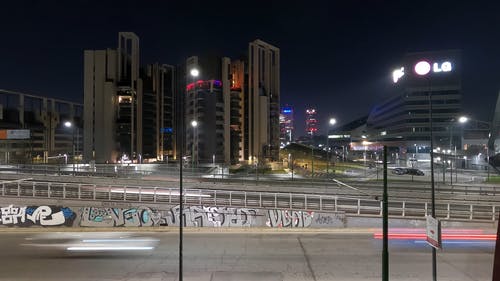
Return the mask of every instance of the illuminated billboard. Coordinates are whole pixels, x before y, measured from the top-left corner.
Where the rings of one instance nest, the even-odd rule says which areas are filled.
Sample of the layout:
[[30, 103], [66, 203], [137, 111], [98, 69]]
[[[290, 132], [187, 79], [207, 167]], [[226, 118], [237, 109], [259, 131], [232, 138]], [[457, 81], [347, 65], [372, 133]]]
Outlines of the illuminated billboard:
[[403, 63], [392, 70], [391, 75], [393, 83], [404, 84], [407, 86], [427, 86], [431, 84], [434, 85], [451, 85], [460, 83], [460, 74], [461, 56], [460, 51], [454, 50], [447, 51], [440, 51], [416, 53], [412, 53], [405, 56]]
[[30, 130], [22, 129], [18, 130], [0, 130], [0, 140], [9, 140], [30, 139]]

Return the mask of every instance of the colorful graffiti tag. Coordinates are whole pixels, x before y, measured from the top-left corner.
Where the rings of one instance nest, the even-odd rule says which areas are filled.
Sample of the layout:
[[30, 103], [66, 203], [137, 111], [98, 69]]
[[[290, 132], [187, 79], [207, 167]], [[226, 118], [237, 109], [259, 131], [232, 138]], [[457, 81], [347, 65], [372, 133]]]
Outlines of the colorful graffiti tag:
[[32, 226], [36, 225], [43, 226], [72, 226], [76, 215], [70, 208], [57, 206], [18, 206], [10, 205], [6, 207], [0, 207], [1, 217], [0, 215], [1, 225], [10, 226]]
[[[146, 226], [178, 226], [180, 222], [179, 216], [180, 212], [179, 206], [177, 206], [165, 211], [155, 210], [148, 207], [130, 208], [112, 208], [86, 207], [82, 209], [81, 215], [80, 226], [91, 227], [111, 227], [122, 226], [126, 227], [131, 226], [139, 227]], [[257, 214], [257, 210], [253, 209], [241, 208], [213, 207], [194, 207], [188, 207], [183, 210], [183, 218], [184, 226], [191, 226], [200, 227], [207, 226], [211, 227], [236, 226], [251, 226]]]
[[261, 226], [284, 228], [331, 227], [344, 226], [348, 223], [345, 215], [327, 214], [302, 211], [279, 210], [279, 209], [266, 210], [247, 208], [200, 206], [190, 206], [183, 209], [182, 219], [180, 216], [180, 209], [178, 205], [164, 210], [154, 209], [146, 206], [138, 207], [80, 207], [73, 210], [67, 207], [57, 206], [20, 206], [10, 205], [5, 207], [0, 207], [0, 226], [17, 226], [21, 227], [38, 226], [46, 227], [51, 226], [96, 227], [144, 227], [167, 226], [179, 226], [181, 222], [187, 227], [263, 227]]

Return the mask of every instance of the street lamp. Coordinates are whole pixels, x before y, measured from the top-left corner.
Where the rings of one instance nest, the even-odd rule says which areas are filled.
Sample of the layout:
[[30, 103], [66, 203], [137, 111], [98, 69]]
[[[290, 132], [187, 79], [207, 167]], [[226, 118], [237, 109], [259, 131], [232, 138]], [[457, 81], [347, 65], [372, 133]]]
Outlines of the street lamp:
[[[457, 155], [456, 144], [454, 147], [454, 161], [452, 162], [450, 162], [450, 184], [453, 184], [452, 180], [453, 168], [453, 163], [455, 163], [455, 169], [457, 169], [456, 160]], [[453, 133], [453, 128], [456, 124], [455, 123], [451, 123], [449, 127], [450, 134], [449, 143], [449, 148], [448, 152], [451, 156], [451, 152], [453, 144], [453, 136], [452, 131]], [[457, 119], [459, 124], [463, 124], [469, 121], [468, 117], [465, 116], [461, 116]], [[452, 119], [452, 121], [457, 121], [454, 119]]]
[[[430, 157], [431, 179], [431, 215], [433, 219], [436, 219], [435, 200], [435, 190], [434, 167], [434, 152], [433, 129], [433, 117], [432, 94], [432, 89], [429, 80], [427, 80], [429, 88], [428, 96], [429, 110], [429, 127], [430, 149]], [[432, 246], [432, 272], [433, 280], [436, 281], [437, 279], [437, 261], [436, 248]]]
[[194, 120], [192, 121], [191, 122], [191, 126], [193, 130], [192, 131], [193, 136], [192, 139], [192, 149], [191, 153], [192, 161], [192, 167], [194, 170], [195, 156], [195, 145], [196, 135], [196, 131], [198, 124], [199, 123], [195, 120]]
[[75, 128], [73, 128], [77, 126], [73, 126], [72, 122], [68, 121], [67, 120], [64, 124], [65, 127], [67, 128], [71, 128], [72, 130], [72, 145], [73, 157], [72, 161], [73, 171], [73, 177], [75, 174]]
[[[181, 118], [179, 132], [181, 132], [180, 137], [180, 153], [179, 162], [180, 160], [179, 175], [180, 178], [179, 183], [179, 281], [183, 281], [183, 226], [184, 222], [183, 217], [183, 170], [184, 138], [185, 130], [184, 132], [185, 120]], [[199, 70], [196, 68], [192, 68], [189, 72], [193, 82], [195, 78], [199, 76]], [[181, 106], [180, 116], [184, 116], [183, 107]], [[196, 84], [194, 88], [196, 92]], [[186, 89], [187, 92], [187, 86]]]
[[[326, 144], [327, 152], [327, 164], [326, 168], [327, 176], [329, 173], [329, 169], [330, 155], [330, 151], [329, 138], [330, 138], [329, 134], [329, 130], [327, 130], [327, 146]], [[336, 123], [336, 119], [334, 118], [330, 118], [329, 123], [330, 127], [335, 125]]]
[[194, 68], [190, 70], [190, 73], [191, 77], [198, 77], [199, 75], [199, 70], [195, 68]]
[[[476, 119], [472, 119], [465, 116], [463, 116], [458, 119], [458, 121], [461, 123], [465, 123], [471, 120], [477, 123], [478, 124], [483, 124], [487, 125], [488, 133], [488, 141], [486, 144], [486, 158], [487, 164], [486, 166], [488, 174], [488, 181], [489, 179], [489, 164], [490, 166], [489, 159], [490, 158], [489, 156], [490, 150], [489, 152], [492, 125], [490, 122], [478, 120]], [[466, 166], [466, 161], [465, 164]]]

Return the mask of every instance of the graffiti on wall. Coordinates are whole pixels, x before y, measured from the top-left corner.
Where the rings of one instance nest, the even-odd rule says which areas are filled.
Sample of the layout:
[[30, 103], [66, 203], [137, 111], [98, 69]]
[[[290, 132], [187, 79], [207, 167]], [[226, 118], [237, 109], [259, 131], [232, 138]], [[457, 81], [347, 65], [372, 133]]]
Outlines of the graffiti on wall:
[[[91, 227], [111, 227], [122, 226], [126, 227], [133, 226], [137, 227], [148, 226], [178, 226], [180, 222], [179, 216], [180, 212], [179, 206], [177, 206], [165, 211], [155, 210], [148, 207], [130, 208], [112, 208], [90, 207], [82, 208], [81, 215], [80, 226]], [[203, 226], [214, 227], [251, 226], [255, 220], [257, 213], [256, 209], [219, 207], [192, 206], [183, 209], [183, 218], [184, 226], [205, 227]]]
[[[227, 227], [249, 227], [255, 224], [257, 213], [257, 209], [224, 207], [199, 207], [194, 206], [184, 209], [183, 214], [184, 226], [194, 226]], [[179, 206], [170, 209], [171, 214], [170, 218], [179, 218]], [[171, 220], [169, 225], [178, 225], [180, 222]]]
[[70, 208], [57, 206], [18, 206], [10, 205], [6, 207], [0, 207], [1, 217], [0, 215], [1, 225], [10, 226], [31, 226], [35, 225], [44, 226], [72, 226], [76, 215]]
[[266, 223], [267, 226], [272, 227], [309, 227], [313, 221], [314, 212], [299, 211], [279, 210], [268, 210], [268, 219]]
[[80, 226], [97, 227], [135, 226], [151, 226], [158, 222], [157, 214], [147, 207], [131, 208], [123, 209], [119, 208], [84, 207], [81, 211], [81, 215]]
[[347, 218], [345, 214], [346, 213], [335, 213], [331, 214], [318, 214], [314, 220], [315, 223], [319, 226], [340, 226], [347, 227]]
[[0, 207], [0, 226], [17, 226], [21, 227], [38, 226], [64, 226], [87, 227], [143, 227], [166, 226], [179, 226], [180, 222], [189, 227], [253, 227], [257, 226], [301, 228], [314, 227], [327, 227], [346, 226], [347, 220], [344, 214], [327, 214], [302, 211], [295, 211], [275, 209], [271, 210], [264, 210], [248, 208], [201, 206], [188, 206], [183, 209], [182, 221], [180, 217], [180, 209], [178, 205], [165, 210], [160, 210], [148, 207], [84, 207], [76, 209], [76, 213], [68, 207], [54, 206], [20, 206], [11, 205], [4, 207]]

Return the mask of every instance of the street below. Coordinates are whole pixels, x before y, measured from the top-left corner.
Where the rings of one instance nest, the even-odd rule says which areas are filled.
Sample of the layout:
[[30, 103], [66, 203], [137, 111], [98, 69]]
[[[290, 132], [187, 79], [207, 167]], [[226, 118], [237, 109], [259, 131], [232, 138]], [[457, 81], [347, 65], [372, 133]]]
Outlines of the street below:
[[[273, 232], [243, 231], [232, 233], [221, 231], [184, 233], [184, 280], [202, 281], [217, 280], [313, 280], [340, 280], [345, 281], [381, 279], [382, 241], [374, 238], [373, 233], [327, 232], [316, 233], [279, 231]], [[152, 250], [114, 250], [98, 251], [90, 249], [78, 251], [68, 250], [64, 243], [68, 243], [67, 234], [52, 232], [52, 238], [47, 240], [39, 239], [39, 234], [23, 232], [14, 233], [0, 232], [2, 269], [0, 273], [0, 280], [10, 281], [21, 280], [73, 280], [130, 281], [177, 280], [178, 262], [178, 233], [141, 232], [128, 234], [108, 232], [93, 235], [113, 240], [91, 240], [86, 236], [86, 241], [99, 242], [126, 239], [137, 241], [159, 241]], [[494, 249], [494, 241], [469, 241], [455, 240], [443, 242], [443, 250], [438, 250], [438, 280], [444, 281], [469, 280], [479, 281], [491, 279]], [[390, 280], [431, 280], [431, 249], [423, 240], [389, 240]]]

